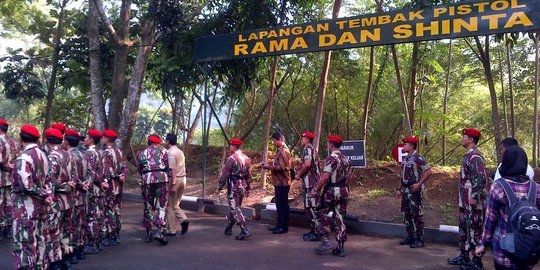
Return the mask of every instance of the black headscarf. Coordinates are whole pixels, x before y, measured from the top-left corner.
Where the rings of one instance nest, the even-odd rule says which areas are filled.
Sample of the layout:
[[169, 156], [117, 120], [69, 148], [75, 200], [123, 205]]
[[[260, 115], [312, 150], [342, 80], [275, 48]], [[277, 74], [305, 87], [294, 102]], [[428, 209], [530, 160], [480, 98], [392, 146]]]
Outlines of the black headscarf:
[[517, 146], [511, 146], [507, 147], [503, 157], [502, 163], [499, 169], [500, 173], [503, 178], [512, 180], [516, 182], [525, 182], [529, 180], [529, 179], [526, 175], [528, 163], [527, 155], [521, 147]]

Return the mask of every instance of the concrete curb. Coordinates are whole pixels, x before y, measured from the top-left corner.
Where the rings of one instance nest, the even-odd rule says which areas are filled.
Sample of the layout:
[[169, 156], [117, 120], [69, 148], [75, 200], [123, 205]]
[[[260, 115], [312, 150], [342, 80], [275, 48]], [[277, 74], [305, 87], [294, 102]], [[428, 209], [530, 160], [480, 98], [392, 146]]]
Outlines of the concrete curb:
[[[406, 237], [406, 230], [404, 224], [399, 224], [359, 220], [356, 216], [350, 215], [345, 215], [345, 221], [348, 232], [353, 233], [369, 235], [375, 235], [385, 237]], [[208, 199], [196, 198], [196, 201], [183, 199], [180, 204], [182, 208], [187, 210], [222, 215], [228, 214], [230, 209], [225, 203], [221, 205], [214, 201]], [[450, 232], [446, 232], [433, 228], [425, 228], [425, 240], [455, 245], [458, 243], [458, 234]], [[275, 222], [277, 219], [277, 214], [275, 211], [267, 210], [264, 207], [260, 208], [242, 207], [241, 209], [246, 218], [252, 220], [260, 219], [266, 221]], [[305, 214], [304, 209], [294, 208], [290, 208], [290, 223], [293, 224], [309, 227], [309, 221]], [[127, 200], [142, 202], [142, 196], [137, 194], [128, 193], [124, 193], [123, 198]]]

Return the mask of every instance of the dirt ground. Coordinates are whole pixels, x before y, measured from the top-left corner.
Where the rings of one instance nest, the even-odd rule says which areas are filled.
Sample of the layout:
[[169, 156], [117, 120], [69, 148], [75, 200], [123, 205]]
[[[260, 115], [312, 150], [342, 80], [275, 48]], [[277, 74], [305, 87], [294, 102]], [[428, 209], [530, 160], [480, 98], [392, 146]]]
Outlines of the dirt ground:
[[[403, 217], [400, 211], [400, 200], [394, 194], [394, 189], [399, 186], [399, 175], [400, 167], [395, 162], [384, 162], [375, 164], [368, 162], [368, 167], [360, 169], [354, 169], [350, 182], [351, 200], [348, 206], [348, 213], [357, 216], [363, 220], [367, 220], [394, 223], [403, 223]], [[424, 218], [427, 227], [438, 228], [440, 224], [449, 225], [457, 225], [457, 186], [459, 167], [433, 167], [434, 172], [426, 183], [424, 193]], [[258, 204], [270, 201], [273, 196], [273, 189], [270, 183], [264, 190], [260, 176], [260, 164], [261, 154], [257, 152], [244, 151], [252, 160], [252, 173], [253, 177], [252, 190], [249, 197], [245, 199], [243, 205], [254, 207]], [[202, 196], [202, 148], [197, 146], [191, 146], [187, 154], [187, 163], [188, 186], [184, 195], [197, 196]], [[222, 148], [210, 147], [208, 151], [205, 189], [206, 197], [214, 198], [213, 193], [217, 185], [222, 153]], [[303, 208], [303, 201], [301, 183], [294, 183], [291, 189], [289, 197], [292, 207]], [[135, 172], [128, 179], [125, 191], [139, 193], [139, 177]], [[488, 176], [493, 172], [494, 167], [488, 170]], [[136, 147], [135, 153], [143, 147]], [[268, 184], [271, 176], [267, 174]]]

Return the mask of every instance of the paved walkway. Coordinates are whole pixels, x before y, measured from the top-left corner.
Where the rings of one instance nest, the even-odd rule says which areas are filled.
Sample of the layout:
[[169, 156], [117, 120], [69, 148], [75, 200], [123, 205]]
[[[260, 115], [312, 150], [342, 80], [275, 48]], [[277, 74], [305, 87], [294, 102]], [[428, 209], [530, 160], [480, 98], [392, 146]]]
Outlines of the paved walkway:
[[[341, 258], [330, 255], [316, 256], [314, 249], [318, 243], [302, 241], [301, 236], [307, 229], [292, 227], [288, 234], [274, 235], [267, 231], [268, 224], [257, 222], [251, 222], [247, 225], [253, 235], [251, 239], [246, 241], [235, 241], [234, 236], [239, 233], [239, 228], [235, 226], [232, 237], [223, 235], [223, 229], [226, 223], [224, 217], [206, 214], [188, 213], [191, 223], [190, 229], [186, 235], [169, 238], [169, 245], [161, 246], [155, 241], [148, 243], [143, 243], [144, 231], [141, 225], [142, 211], [142, 202], [125, 201], [123, 208], [123, 220], [122, 243], [115, 247], [106, 247], [104, 251], [96, 255], [87, 255], [87, 259], [74, 266], [74, 269], [205, 269], [281, 269], [385, 269], [460, 269], [446, 265], [446, 259], [451, 256], [455, 256], [458, 252], [456, 247], [431, 243], [422, 249], [412, 249], [407, 246], [396, 245], [400, 239], [378, 238], [361, 235], [350, 235], [346, 245], [347, 257]], [[3, 239], [0, 243], [0, 269], [12, 269], [11, 258], [11, 244]], [[485, 259], [487, 269], [493, 269], [492, 258]]]

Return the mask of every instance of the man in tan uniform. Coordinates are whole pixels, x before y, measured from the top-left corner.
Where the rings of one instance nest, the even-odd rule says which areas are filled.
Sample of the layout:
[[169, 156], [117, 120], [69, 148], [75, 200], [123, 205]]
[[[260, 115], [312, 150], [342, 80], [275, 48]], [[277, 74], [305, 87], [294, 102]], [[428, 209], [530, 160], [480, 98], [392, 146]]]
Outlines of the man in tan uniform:
[[181, 233], [182, 235], [186, 233], [188, 229], [189, 223], [188, 219], [184, 211], [179, 206], [184, 190], [186, 183], [185, 157], [182, 151], [177, 146], [177, 136], [174, 134], [167, 134], [165, 144], [168, 149], [168, 162], [171, 173], [169, 191], [168, 197], [169, 205], [167, 209], [167, 219], [165, 235], [172, 236], [176, 236], [176, 219], [180, 219], [181, 229]]

